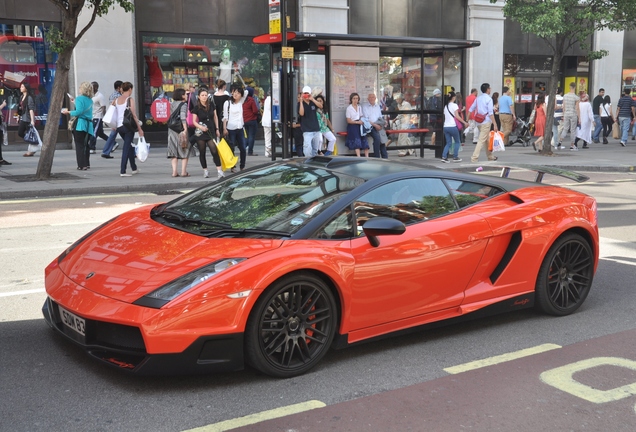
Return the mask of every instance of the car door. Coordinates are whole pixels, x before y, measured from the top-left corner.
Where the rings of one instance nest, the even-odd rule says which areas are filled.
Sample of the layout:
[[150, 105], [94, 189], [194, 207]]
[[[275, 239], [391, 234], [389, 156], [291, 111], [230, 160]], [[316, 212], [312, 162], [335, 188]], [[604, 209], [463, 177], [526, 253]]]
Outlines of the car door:
[[[487, 222], [480, 216], [457, 211], [457, 203], [442, 180], [435, 178], [412, 178], [399, 180], [381, 186], [359, 197], [353, 204], [355, 228], [358, 236], [352, 239], [351, 250], [355, 260], [349, 330], [353, 331], [458, 307], [464, 298], [464, 291], [482, 256], [488, 240], [492, 233]], [[361, 228], [368, 219], [379, 216], [391, 217], [402, 221], [406, 226], [406, 232], [400, 235], [379, 237], [380, 243], [378, 247], [372, 247]]]

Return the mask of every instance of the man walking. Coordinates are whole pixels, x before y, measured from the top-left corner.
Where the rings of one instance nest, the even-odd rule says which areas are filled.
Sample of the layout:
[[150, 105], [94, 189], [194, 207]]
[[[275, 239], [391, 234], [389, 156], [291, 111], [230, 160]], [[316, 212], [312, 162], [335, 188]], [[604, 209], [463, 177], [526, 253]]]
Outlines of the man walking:
[[561, 138], [561, 142], [563, 141], [569, 132], [571, 137], [571, 141], [570, 150], [573, 151], [579, 150], [575, 143], [576, 135], [576, 131], [578, 123], [578, 106], [580, 98], [575, 94], [576, 84], [574, 83], [570, 83], [570, 91], [563, 98], [563, 110], [564, 114], [563, 121], [563, 126]]
[[[110, 153], [114, 152], [118, 145], [116, 141], [117, 131], [117, 127], [111, 128], [111, 132], [102, 150], [101, 158], [111, 159], [113, 158]], [[114, 82], [114, 92], [110, 96], [108, 101], [112, 104], [121, 94], [121, 87], [123, 83], [120, 79]]]
[[[467, 113], [468, 119], [469, 127], [464, 130], [465, 137], [468, 133], [472, 132], [473, 136], [473, 144], [476, 144], [479, 136], [478, 131], [476, 124], [474, 120], [474, 113]], [[466, 99], [466, 107], [469, 108], [473, 105], [477, 97], [477, 88], [472, 88], [470, 94]]]
[[600, 134], [603, 128], [601, 121], [600, 108], [604, 100], [605, 90], [601, 87], [597, 96], [593, 99], [592, 106], [593, 115], [595, 126], [592, 138], [594, 143], [600, 143]]
[[[490, 95], [491, 91], [491, 86], [487, 83], [482, 83], [481, 88], [482, 94], [476, 98], [469, 111], [473, 117], [479, 131], [478, 141], [470, 161], [474, 163], [478, 162], [479, 157], [482, 147], [485, 147], [486, 155], [489, 161], [496, 161], [498, 158], [494, 156], [488, 147], [488, 142], [491, 126], [492, 125], [496, 133], [498, 130], [493, 111], [493, 102]], [[483, 120], [479, 121], [481, 116], [484, 116]]]
[[96, 141], [97, 137], [101, 138], [105, 141], [108, 141], [108, 136], [104, 134], [102, 119], [108, 105], [105, 97], [99, 90], [99, 84], [95, 81], [91, 83], [93, 87], [94, 95], [92, 99], [93, 103], [93, 121], [93, 126], [94, 134], [90, 135], [89, 142], [90, 154], [96, 154]]
[[[386, 149], [386, 145], [381, 143], [380, 131], [384, 128], [378, 122], [382, 117], [381, 107], [377, 102], [376, 94], [372, 93], [368, 95], [368, 102], [365, 102], [362, 106], [362, 112], [364, 117], [366, 117], [372, 126], [369, 136], [373, 137], [373, 153], [371, 157], [388, 159], [388, 154]], [[365, 136], [363, 139], [367, 139]]]
[[631, 93], [630, 89], [624, 88], [622, 97], [619, 100], [617, 106], [615, 119], [621, 129], [621, 134], [620, 143], [624, 148], [628, 139], [629, 130], [632, 117], [636, 116], [636, 104], [630, 95]]
[[516, 116], [514, 112], [514, 105], [511, 96], [511, 92], [509, 87], [505, 86], [502, 89], [502, 95], [499, 99], [499, 113], [501, 125], [502, 130], [504, 134], [504, 142], [506, 146], [509, 144], [509, 137], [511, 132], [512, 132], [514, 121], [516, 121]]

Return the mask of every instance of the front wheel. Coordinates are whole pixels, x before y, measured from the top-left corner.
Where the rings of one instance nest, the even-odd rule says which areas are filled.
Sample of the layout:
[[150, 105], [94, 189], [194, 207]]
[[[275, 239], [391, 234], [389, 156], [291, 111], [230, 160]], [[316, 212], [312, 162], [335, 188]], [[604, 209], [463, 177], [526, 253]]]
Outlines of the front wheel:
[[571, 314], [579, 308], [587, 297], [593, 281], [594, 259], [591, 247], [580, 235], [572, 233], [561, 237], [552, 246], [545, 257], [540, 269], [535, 289], [536, 295], [536, 305], [539, 310], [552, 315], [561, 316]]
[[338, 320], [336, 303], [330, 290], [322, 280], [310, 274], [301, 273], [282, 278], [265, 291], [251, 312], [246, 328], [246, 354], [248, 364], [266, 374], [276, 377], [286, 378], [303, 374], [312, 368], [321, 360], [328, 350], [334, 337]]

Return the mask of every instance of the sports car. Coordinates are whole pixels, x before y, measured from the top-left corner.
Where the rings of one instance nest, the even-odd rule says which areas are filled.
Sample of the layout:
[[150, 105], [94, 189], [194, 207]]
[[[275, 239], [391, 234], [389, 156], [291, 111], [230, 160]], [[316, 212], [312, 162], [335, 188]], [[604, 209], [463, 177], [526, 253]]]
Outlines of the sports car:
[[44, 318], [54, 330], [105, 363], [139, 374], [192, 373], [241, 370], [246, 364], [274, 377], [292, 377], [311, 370], [330, 350], [397, 332], [458, 321], [483, 315], [532, 307], [550, 315], [569, 315], [579, 308], [589, 293], [598, 262], [597, 205], [592, 197], [561, 187], [489, 175], [457, 172], [364, 158], [320, 157], [273, 162], [238, 173], [162, 204], [138, 208], [111, 219], [74, 243], [45, 269], [46, 299], [43, 309]]

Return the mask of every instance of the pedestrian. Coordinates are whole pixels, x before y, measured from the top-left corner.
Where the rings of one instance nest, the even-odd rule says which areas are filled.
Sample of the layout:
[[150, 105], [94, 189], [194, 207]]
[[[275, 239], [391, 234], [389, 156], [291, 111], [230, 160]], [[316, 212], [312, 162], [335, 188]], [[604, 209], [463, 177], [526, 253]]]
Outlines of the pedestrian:
[[71, 111], [67, 108], [62, 109], [62, 114], [69, 114], [76, 118], [72, 131], [75, 144], [77, 166], [77, 170], [86, 170], [90, 169], [90, 137], [93, 133], [93, 121], [92, 117], [93, 113], [93, 87], [91, 83], [87, 82], [82, 82], [79, 87], [78, 96], [74, 99], [75, 105], [75, 110]]
[[537, 97], [535, 104], [535, 120], [534, 125], [535, 127], [533, 136], [537, 137], [536, 141], [532, 145], [535, 151], [541, 152], [543, 148], [544, 137], [546, 122], [546, 111], [545, 96], [542, 94]]
[[303, 134], [303, 152], [306, 157], [312, 157], [317, 155], [320, 149], [322, 142], [322, 134], [320, 130], [320, 126], [318, 120], [317, 110], [322, 107], [321, 102], [316, 100], [311, 93], [311, 88], [305, 85], [302, 90], [302, 95], [301, 100], [298, 104], [297, 109]]
[[[465, 107], [463, 97], [461, 92], [456, 92], [456, 103], [458, 106], [458, 111], [459, 115], [462, 120], [466, 120], [465, 111]], [[461, 145], [463, 145], [465, 141], [465, 135], [460, 130], [460, 139]]]
[[[242, 171], [245, 167], [246, 159], [246, 144], [243, 126], [243, 104], [249, 93], [240, 86], [235, 86], [231, 92], [231, 98], [224, 103], [223, 116], [224, 136], [229, 140], [232, 147], [238, 146], [240, 154], [239, 166]], [[232, 166], [232, 172], [235, 172], [235, 168]]]
[[227, 90], [227, 84], [224, 80], [218, 79], [216, 83], [216, 90], [212, 97], [216, 109], [218, 120], [222, 123], [223, 115], [223, 109], [225, 102], [231, 98], [230, 94]]
[[444, 103], [442, 99], [442, 95], [441, 90], [436, 88], [433, 92], [433, 96], [429, 98], [427, 103], [428, 109], [436, 111], [436, 114], [429, 114], [430, 129], [432, 129], [431, 140], [431, 145], [435, 145], [438, 136], [440, 139], [443, 132], [443, 127], [444, 117], [442, 112], [444, 109]]
[[263, 104], [263, 113], [261, 119], [261, 124], [263, 128], [264, 132], [265, 150], [265, 157], [272, 157], [272, 150], [271, 146], [272, 142], [271, 130], [272, 122], [272, 118], [271, 106], [272, 100], [271, 96], [268, 91], [268, 94]]
[[576, 132], [578, 124], [578, 109], [580, 98], [575, 94], [576, 87], [576, 83], [570, 83], [569, 89], [569, 93], [565, 94], [563, 98], [563, 125], [560, 142], [564, 141], [568, 133], [570, 133], [571, 141], [570, 150], [576, 150], [578, 149], [575, 144]]
[[[119, 146], [116, 140], [117, 133], [117, 127], [111, 127], [111, 132], [106, 142], [103, 147], [101, 157], [107, 159], [112, 159], [111, 153], [113, 153]], [[114, 92], [110, 95], [109, 100], [109, 104], [114, 104], [114, 101], [121, 96], [121, 87], [123, 83], [120, 79], [114, 82]]]
[[[18, 113], [20, 120], [18, 130], [18, 136], [23, 139], [28, 129], [32, 126], [35, 127], [35, 104], [31, 89], [28, 83], [25, 82], [20, 85], [21, 96], [18, 108]], [[38, 145], [29, 144], [27, 151], [22, 155], [25, 157], [33, 157], [38, 149]]]
[[[469, 111], [474, 119], [476, 127], [479, 131], [477, 144], [471, 158], [471, 162], [475, 163], [478, 162], [482, 147], [485, 148], [486, 156], [489, 161], [495, 161], [499, 158], [494, 156], [488, 146], [488, 142], [491, 124], [494, 124], [494, 131], [497, 132], [498, 128], [495, 122], [492, 99], [490, 95], [491, 91], [490, 83], [483, 83], [480, 87], [482, 94], [474, 100], [473, 104], [470, 106]], [[479, 122], [479, 118], [483, 116], [483, 120]]]
[[[479, 137], [479, 133], [476, 122], [474, 120], [474, 112], [467, 111], [469, 127], [464, 129], [464, 134], [465, 136], [470, 133], [472, 133], [472, 140], [474, 145], [476, 145]], [[478, 91], [476, 88], [472, 88], [470, 93], [466, 100], [466, 109], [470, 109], [474, 103], [477, 97]]]
[[[563, 91], [561, 87], [558, 87], [555, 98], [554, 116], [553, 120], [552, 129], [552, 143], [555, 148], [559, 150], [563, 149], [561, 140], [561, 136], [563, 125]], [[548, 98], [546, 96], [546, 107], [548, 103]]]
[[[399, 114], [396, 119], [397, 126], [395, 129], [403, 130], [411, 128], [411, 124], [414, 117], [410, 114]], [[395, 96], [398, 111], [412, 111], [412, 106], [409, 102], [405, 100], [403, 93], [396, 93]], [[392, 136], [398, 135], [397, 140], [398, 147], [410, 146], [411, 142], [407, 133], [399, 133]], [[412, 154], [416, 155], [415, 149], [398, 150], [398, 157], [404, 157]]]
[[[172, 96], [171, 109], [171, 116], [175, 111], [179, 111], [179, 117], [183, 127], [183, 131], [179, 133], [169, 128], [168, 135], [167, 158], [171, 159], [172, 177], [189, 177], [187, 170], [187, 165], [190, 157], [194, 157], [195, 153], [194, 148], [190, 145], [187, 134], [187, 102], [185, 96], [185, 89], [180, 88], [175, 90]], [[181, 161], [181, 170], [179, 175], [178, 168], [179, 161]]]
[[583, 140], [583, 149], [589, 148], [588, 144], [592, 142], [592, 129], [594, 126], [594, 119], [593, 110], [589, 100], [589, 96], [583, 92], [580, 97], [579, 108], [579, 122], [576, 134], [575, 145], [575, 149], [578, 148], [578, 141]]
[[362, 110], [359, 104], [360, 98], [358, 93], [351, 93], [349, 98], [350, 104], [346, 110], [347, 136], [345, 144], [350, 150], [354, 150], [357, 157], [361, 157], [361, 150], [363, 150], [365, 158], [369, 156], [369, 146], [366, 138], [362, 138], [361, 130], [361, 125], [363, 125], [362, 116]]
[[259, 111], [254, 99], [254, 89], [248, 86], [246, 89], [248, 93], [248, 96], [243, 104], [243, 113], [244, 127], [246, 135], [247, 156], [259, 156], [254, 151], [255, 138], [258, 126], [258, 120], [257, 122]]
[[619, 124], [621, 131], [620, 145], [625, 147], [628, 137], [631, 120], [636, 115], [636, 103], [632, 98], [630, 89], [626, 88], [623, 91], [623, 96], [618, 100], [615, 119], [615, 121]]
[[499, 116], [501, 128], [504, 135], [504, 142], [506, 146], [509, 145], [509, 138], [513, 128], [513, 125], [516, 120], [516, 116], [514, 110], [514, 104], [511, 95], [511, 91], [509, 87], [505, 86], [502, 89], [502, 95], [499, 99]]
[[322, 153], [326, 156], [329, 156], [333, 154], [336, 138], [334, 134], [334, 130], [329, 118], [329, 114], [325, 112], [324, 108], [326, 104], [324, 97], [321, 93], [320, 95], [316, 96], [316, 99], [322, 103], [323, 108], [318, 109], [317, 113], [320, 126], [321, 132], [323, 136], [327, 141], [327, 149]]
[[599, 110], [602, 124], [603, 128], [603, 144], [608, 144], [608, 140], [607, 137], [611, 134], [612, 130], [613, 120], [612, 114], [611, 99], [609, 95], [604, 96], [604, 101]]
[[603, 129], [603, 126], [601, 118], [601, 113], [600, 109], [604, 102], [604, 98], [605, 90], [601, 87], [597, 96], [593, 99], [592, 106], [592, 110], [594, 118], [594, 122], [595, 126], [593, 134], [592, 139], [594, 143], [600, 143], [600, 135]]
[[208, 179], [209, 175], [206, 156], [207, 149], [209, 149], [217, 170], [217, 178], [220, 179], [225, 176], [223, 171], [219, 154], [215, 141], [220, 138], [220, 134], [219, 123], [214, 103], [209, 94], [207, 89], [201, 87], [198, 92], [197, 103], [192, 111], [193, 123], [195, 128], [194, 137], [199, 153], [199, 158], [201, 166], [203, 170], [203, 177]]
[[7, 105], [6, 101], [3, 101], [0, 105], [0, 165], [11, 165], [13, 164], [3, 159], [2, 152], [2, 147], [4, 143], [4, 132], [6, 129], [6, 127], [2, 111], [6, 106]]
[[460, 122], [465, 126], [469, 125], [463, 120], [460, 114], [459, 108], [456, 102], [456, 93], [450, 92], [447, 96], [447, 102], [444, 108], [444, 121], [443, 128], [445, 140], [445, 145], [442, 156], [441, 161], [445, 163], [449, 163], [448, 156], [450, 149], [453, 148], [453, 162], [460, 162], [463, 160], [458, 156], [459, 149], [461, 146], [460, 137], [460, 133], [456, 122]]
[[[383, 128], [377, 121], [382, 117], [382, 111], [380, 105], [377, 101], [376, 95], [373, 92], [368, 95], [367, 101], [361, 106], [363, 115], [370, 122], [372, 127], [368, 136], [370, 136], [373, 140], [373, 153], [371, 157], [388, 159], [388, 154], [386, 148], [386, 144], [381, 143], [380, 132]], [[365, 137], [364, 139], [369, 139]]]
[[501, 129], [501, 124], [499, 114], [499, 93], [495, 91], [492, 95], [493, 107], [493, 113], [495, 118], [495, 122], [492, 127], [491, 125], [491, 130], [494, 130], [494, 126], [496, 123], [497, 129]]
[[[127, 106], [132, 115], [134, 123], [133, 128], [136, 128], [140, 138], [144, 137], [144, 133], [142, 129], [136, 113], [136, 107], [134, 99], [131, 97], [133, 89], [133, 84], [129, 82], [124, 82], [121, 86], [121, 95], [114, 100], [117, 114], [117, 132], [123, 140], [121, 161], [120, 168], [120, 177], [130, 177], [131, 175], [139, 173], [135, 159], [135, 151], [132, 145], [133, 137], [134, 139], [135, 129], [130, 129], [124, 125], [124, 117]], [[126, 173], [128, 163], [129, 163], [133, 174]]]
[[96, 154], [96, 142], [97, 136], [107, 142], [109, 137], [104, 133], [102, 119], [108, 105], [105, 97], [99, 90], [99, 84], [94, 81], [91, 84], [93, 88], [92, 109], [92, 119], [94, 134], [90, 136], [89, 140], [90, 154]]

